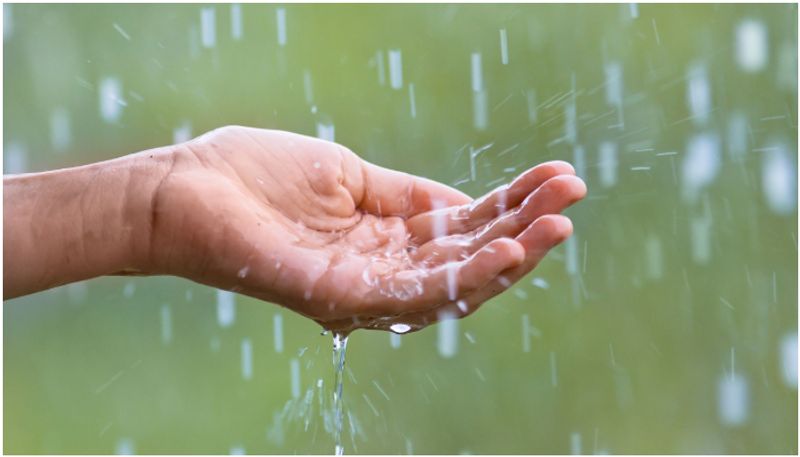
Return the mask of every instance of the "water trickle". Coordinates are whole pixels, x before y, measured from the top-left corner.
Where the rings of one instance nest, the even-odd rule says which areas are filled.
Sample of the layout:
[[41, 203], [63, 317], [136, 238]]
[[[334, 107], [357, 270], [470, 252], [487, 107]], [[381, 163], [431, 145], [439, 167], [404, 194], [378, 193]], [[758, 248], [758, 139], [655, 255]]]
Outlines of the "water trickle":
[[333, 400], [335, 455], [343, 455], [344, 451], [342, 440], [343, 418], [343, 404], [342, 400], [343, 386], [343, 379], [347, 341], [347, 335], [337, 332], [333, 332], [333, 351], [334, 383]]

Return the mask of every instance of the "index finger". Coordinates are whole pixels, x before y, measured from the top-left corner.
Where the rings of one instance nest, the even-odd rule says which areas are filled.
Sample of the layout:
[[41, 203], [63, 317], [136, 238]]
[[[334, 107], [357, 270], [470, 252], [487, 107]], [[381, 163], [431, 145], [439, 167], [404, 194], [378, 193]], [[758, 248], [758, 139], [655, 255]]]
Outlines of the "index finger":
[[364, 210], [370, 213], [381, 216], [399, 216], [405, 218], [409, 218], [421, 213], [440, 207], [463, 205], [471, 202], [472, 198], [460, 191], [444, 184], [429, 179], [390, 169], [362, 161], [362, 170], [364, 178], [364, 196], [359, 206]]

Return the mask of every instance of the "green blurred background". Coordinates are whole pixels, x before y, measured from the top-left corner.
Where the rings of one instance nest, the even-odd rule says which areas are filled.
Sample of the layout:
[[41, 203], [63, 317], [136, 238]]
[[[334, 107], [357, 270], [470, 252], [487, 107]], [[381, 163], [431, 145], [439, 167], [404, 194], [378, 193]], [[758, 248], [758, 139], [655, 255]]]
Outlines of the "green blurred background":
[[[538, 162], [558, 158], [572, 161], [590, 189], [588, 198], [567, 213], [575, 221], [575, 236], [553, 252], [533, 273], [468, 319], [397, 338], [381, 332], [356, 331], [350, 339], [345, 390], [346, 414], [345, 453], [797, 453], [797, 5], [24, 5], [4, 6], [4, 173], [39, 171], [109, 158], [187, 138], [224, 124], [242, 124], [334, 138], [372, 162], [450, 183], [476, 197]], [[312, 322], [273, 305], [223, 293], [176, 278], [98, 278], [3, 303], [5, 453], [330, 453], [331, 338]]]

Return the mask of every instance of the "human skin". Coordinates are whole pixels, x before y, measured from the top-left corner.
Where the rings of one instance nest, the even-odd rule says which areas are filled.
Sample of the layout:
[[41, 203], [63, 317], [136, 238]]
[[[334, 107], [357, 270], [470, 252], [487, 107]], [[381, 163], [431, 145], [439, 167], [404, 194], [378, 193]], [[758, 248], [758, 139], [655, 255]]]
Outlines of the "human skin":
[[4, 177], [4, 299], [8, 299], [77, 281], [110, 274], [173, 275], [285, 306], [333, 330], [346, 333], [356, 328], [386, 329], [400, 322], [415, 331], [444, 317], [464, 317], [531, 271], [550, 249], [572, 234], [571, 220], [559, 213], [585, 196], [587, 188], [568, 163], [557, 161], [540, 164], [477, 200], [443, 184], [368, 163], [342, 145], [287, 132], [228, 125], [187, 142], [75, 168]]

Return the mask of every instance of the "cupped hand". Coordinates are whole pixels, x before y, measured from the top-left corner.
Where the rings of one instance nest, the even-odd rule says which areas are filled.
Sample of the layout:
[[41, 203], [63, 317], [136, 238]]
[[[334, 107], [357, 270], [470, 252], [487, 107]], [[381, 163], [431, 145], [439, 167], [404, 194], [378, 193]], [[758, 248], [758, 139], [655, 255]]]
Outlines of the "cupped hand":
[[155, 192], [150, 247], [151, 272], [182, 276], [198, 282], [280, 304], [317, 321], [326, 328], [346, 332], [359, 327], [414, 331], [444, 316], [460, 317], [468, 314], [533, 269], [545, 254], [571, 234], [571, 222], [559, 213], [585, 196], [586, 188], [567, 162], [546, 162], [522, 173], [513, 181], [476, 200], [444, 184], [370, 164], [341, 145], [292, 133], [243, 127], [223, 127], [174, 148], [171, 169]]

